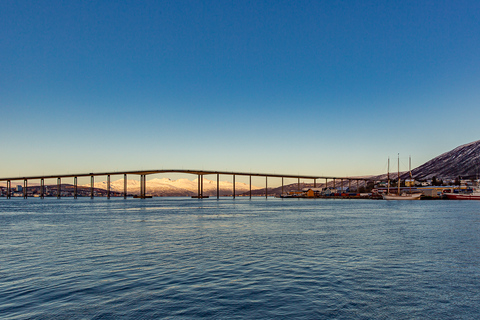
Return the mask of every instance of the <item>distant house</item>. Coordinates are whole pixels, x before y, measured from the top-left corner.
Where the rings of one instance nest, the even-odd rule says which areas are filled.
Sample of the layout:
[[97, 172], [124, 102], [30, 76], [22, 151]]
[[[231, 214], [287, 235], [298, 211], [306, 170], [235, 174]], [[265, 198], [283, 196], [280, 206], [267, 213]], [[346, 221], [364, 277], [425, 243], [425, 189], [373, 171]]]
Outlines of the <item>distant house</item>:
[[313, 198], [321, 194], [322, 190], [322, 188], [304, 188], [302, 190], [305, 196], [309, 198]]
[[415, 185], [415, 180], [413, 179], [406, 179], [405, 182], [405, 186], [408, 187], [414, 187]]

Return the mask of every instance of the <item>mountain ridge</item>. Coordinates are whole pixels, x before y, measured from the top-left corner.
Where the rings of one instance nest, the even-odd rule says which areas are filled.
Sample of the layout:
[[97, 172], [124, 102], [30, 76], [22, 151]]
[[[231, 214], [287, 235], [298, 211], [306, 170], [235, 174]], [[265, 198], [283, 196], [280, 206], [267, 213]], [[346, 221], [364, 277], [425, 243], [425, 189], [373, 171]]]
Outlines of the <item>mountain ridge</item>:
[[412, 177], [418, 180], [423, 180], [430, 179], [434, 177], [444, 179], [454, 179], [460, 177], [466, 179], [473, 179], [478, 178], [480, 166], [480, 140], [461, 145], [434, 158], [428, 161], [422, 165], [412, 170]]
[[[146, 181], [148, 195], [161, 196], [190, 196], [197, 195], [198, 191], [198, 179], [191, 180], [185, 179], [172, 180], [168, 178], [156, 178]], [[212, 180], [204, 179], [203, 182], [203, 195], [213, 196], [217, 194], [217, 182]], [[224, 196], [233, 194], [233, 183], [228, 181], [219, 181], [219, 195]], [[130, 194], [136, 195], [140, 193], [140, 182], [137, 180], [127, 180], [127, 193]], [[110, 182], [110, 190], [113, 191], [122, 193], [124, 190], [124, 179], [121, 179]], [[237, 182], [235, 184], [235, 193], [240, 194], [249, 191], [250, 187], [247, 183]], [[102, 181], [100, 182], [95, 182], [93, 187], [97, 188], [107, 190], [107, 181]], [[252, 184], [252, 190], [262, 189], [261, 187], [253, 186]], [[86, 184], [82, 187], [90, 187], [90, 184]]]

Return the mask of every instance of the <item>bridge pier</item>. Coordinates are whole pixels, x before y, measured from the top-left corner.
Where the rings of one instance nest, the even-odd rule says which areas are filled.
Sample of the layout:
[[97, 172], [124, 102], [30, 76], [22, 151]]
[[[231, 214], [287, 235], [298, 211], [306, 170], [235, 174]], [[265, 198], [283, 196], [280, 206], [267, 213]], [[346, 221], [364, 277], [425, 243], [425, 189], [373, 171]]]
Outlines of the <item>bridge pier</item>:
[[233, 175], [233, 199], [235, 199], [235, 192], [236, 194], [235, 187], [235, 175]]
[[216, 189], [217, 193], [217, 201], [219, 198], [219, 174], [217, 174], [217, 191]]
[[265, 179], [266, 177], [266, 186], [265, 191], [266, 195], [265, 193], [266, 200], [268, 197], [268, 178], [266, 175]]
[[[196, 198], [201, 199], [205, 198], [204, 197], [203, 192], [203, 185], [204, 179], [203, 174], [198, 174], [197, 177], [197, 194]], [[217, 200], [218, 198], [218, 174], [217, 176]]]
[[146, 175], [142, 174], [141, 176], [140, 174], [140, 198], [145, 199], [146, 193]]
[[251, 201], [252, 195], [252, 187], [251, 189], [252, 185], [251, 178], [252, 177], [250, 174], [249, 179], [249, 198]]
[[197, 198], [200, 198], [201, 196], [201, 187], [200, 183], [201, 185], [200, 179], [201, 175], [199, 174], [198, 173], [197, 180]]
[[40, 181], [40, 195], [41, 199], [44, 199], [45, 193], [45, 191], [44, 178], [41, 178]]
[[78, 181], [77, 177], [74, 177], [74, 199], [77, 199], [78, 193], [78, 183], [77, 179]]
[[281, 191], [281, 195], [285, 194], [284, 193], [284, 177], [280, 178], [282, 179]]
[[11, 197], [11, 181], [9, 180], [7, 180], [7, 199], [10, 199]]
[[61, 195], [61, 179], [59, 176], [57, 179], [57, 199], [60, 199]]
[[91, 183], [90, 194], [90, 198], [93, 199], [94, 197], [94, 177], [92, 174], [91, 179]]
[[28, 184], [27, 179], [24, 179], [23, 194], [23, 198], [26, 199], [27, 199], [27, 192]]
[[202, 185], [201, 176], [203, 176], [199, 174], [197, 177], [197, 198], [200, 199], [202, 198]]
[[107, 175], [107, 199], [110, 199], [110, 175]]
[[128, 198], [127, 197], [127, 174], [124, 174], [124, 199]]

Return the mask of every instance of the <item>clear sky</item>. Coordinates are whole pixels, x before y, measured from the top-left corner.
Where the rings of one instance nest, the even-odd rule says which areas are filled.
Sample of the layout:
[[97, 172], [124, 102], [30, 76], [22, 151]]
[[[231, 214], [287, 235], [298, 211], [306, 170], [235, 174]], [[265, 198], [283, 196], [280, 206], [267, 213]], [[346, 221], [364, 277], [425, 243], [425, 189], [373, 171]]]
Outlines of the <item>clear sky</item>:
[[347, 176], [385, 173], [387, 157], [396, 158], [398, 152], [407, 170], [409, 154], [415, 167], [457, 146], [480, 139], [480, 0], [410, 1], [281, 1], [180, 1], [35, 1], [1, 0], [0, 8], [0, 177], [42, 174], [147, 169], [197, 169]]

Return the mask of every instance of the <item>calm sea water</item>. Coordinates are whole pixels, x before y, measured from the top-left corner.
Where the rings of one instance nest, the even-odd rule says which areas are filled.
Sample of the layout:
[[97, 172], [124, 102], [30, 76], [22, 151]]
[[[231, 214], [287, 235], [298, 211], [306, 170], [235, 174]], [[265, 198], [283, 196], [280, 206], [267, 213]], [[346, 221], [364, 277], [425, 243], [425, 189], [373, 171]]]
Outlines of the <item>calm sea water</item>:
[[480, 315], [480, 201], [432, 201], [394, 202], [363, 200], [253, 199], [206, 199], [164, 198], [144, 199], [31, 199], [0, 199], [0, 319], [198, 319], [478, 319]]

